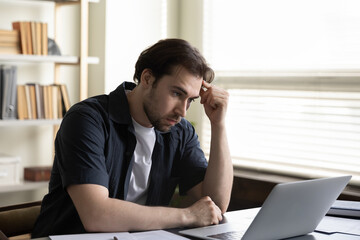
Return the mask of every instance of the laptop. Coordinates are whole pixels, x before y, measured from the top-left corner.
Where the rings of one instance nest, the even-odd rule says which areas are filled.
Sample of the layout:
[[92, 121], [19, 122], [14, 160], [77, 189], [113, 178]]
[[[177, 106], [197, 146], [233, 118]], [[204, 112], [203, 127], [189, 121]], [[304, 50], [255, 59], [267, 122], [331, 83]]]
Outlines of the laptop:
[[195, 237], [202, 239], [231, 239], [254, 240], [267, 240], [288, 238], [307, 234], [313, 232], [350, 180], [352, 176], [342, 176], [338, 177], [325, 178], [277, 184], [273, 189], [263, 204], [261, 208], [256, 208], [226, 213], [225, 217], [229, 214], [238, 214], [232, 217], [236, 221], [203, 227], [190, 229], [179, 231], [180, 234]]

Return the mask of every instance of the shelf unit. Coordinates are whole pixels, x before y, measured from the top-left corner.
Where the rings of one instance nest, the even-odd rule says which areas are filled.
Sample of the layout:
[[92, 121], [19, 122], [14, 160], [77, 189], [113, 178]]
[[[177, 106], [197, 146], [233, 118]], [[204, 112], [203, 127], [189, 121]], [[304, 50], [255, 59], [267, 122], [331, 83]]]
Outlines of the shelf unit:
[[[76, 4], [80, 6], [80, 52], [79, 56], [56, 56], [50, 55], [46, 56], [28, 55], [19, 54], [15, 55], [4, 54], [0, 54], [0, 64], [13, 64], [15, 65], [25, 63], [37, 64], [40, 63], [47, 63], [54, 64], [54, 76], [53, 83], [61, 83], [61, 74], [60, 67], [64, 65], [73, 65], [79, 67], [79, 74], [78, 79], [80, 87], [79, 88], [79, 101], [88, 97], [88, 65], [100, 63], [98, 57], [92, 57], [88, 56], [88, 45], [89, 9], [89, 3], [96, 3], [100, 0], [15, 0], [18, 2], [34, 2], [38, 3], [47, 2], [54, 2], [54, 38], [56, 42], [59, 35], [58, 28], [59, 21], [57, 21], [57, 17], [62, 6]], [[54, 135], [62, 119], [44, 120], [46, 119], [39, 119], [37, 120], [0, 120], [0, 132], [4, 129], [12, 128], [31, 127], [54, 126]], [[34, 190], [47, 187], [48, 182], [33, 182], [23, 181], [19, 184], [13, 185], [0, 185], [0, 194], [6, 194], [12, 192], [17, 192], [30, 190]]]

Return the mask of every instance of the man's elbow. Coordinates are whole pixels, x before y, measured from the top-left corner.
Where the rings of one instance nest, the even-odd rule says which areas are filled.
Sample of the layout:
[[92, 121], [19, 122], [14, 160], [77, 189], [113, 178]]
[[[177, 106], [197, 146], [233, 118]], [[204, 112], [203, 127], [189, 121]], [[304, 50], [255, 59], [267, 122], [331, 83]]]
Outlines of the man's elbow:
[[111, 225], [106, 223], [108, 222], [105, 215], [98, 211], [92, 210], [90, 210], [85, 213], [80, 214], [80, 218], [83, 226], [86, 232], [105, 232], [110, 230], [106, 228], [108, 228]]
[[223, 204], [221, 204], [218, 206], [221, 211], [222, 215], [223, 214], [227, 211], [228, 207], [229, 204], [227, 203], [228, 204], [225, 203]]
[[81, 217], [81, 221], [86, 232], [104, 232], [104, 229], [102, 229], [101, 221], [98, 220], [99, 218], [95, 216], [83, 216], [85, 217]]
[[100, 228], [95, 224], [91, 223], [83, 222], [83, 225], [86, 232], [102, 232], [98, 229]]

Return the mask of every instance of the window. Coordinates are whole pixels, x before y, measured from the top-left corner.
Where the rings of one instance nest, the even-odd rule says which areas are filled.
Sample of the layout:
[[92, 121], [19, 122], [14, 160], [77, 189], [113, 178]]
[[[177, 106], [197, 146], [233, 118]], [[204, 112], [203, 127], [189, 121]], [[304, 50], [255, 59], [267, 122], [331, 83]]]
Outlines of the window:
[[[342, 174], [353, 174], [351, 184], [360, 185], [360, 80], [360, 28], [360, 14], [356, 11], [360, 6], [360, 2], [355, 0], [296, 0], [292, 1], [282, 0], [269, 1], [265, 0], [204, 0], [204, 54], [216, 72], [216, 84], [228, 89], [230, 96], [227, 120], [229, 142], [234, 165], [239, 167], [299, 176], [312, 177], [332, 176]], [[204, 116], [202, 143], [205, 151], [209, 152], [210, 127]]]

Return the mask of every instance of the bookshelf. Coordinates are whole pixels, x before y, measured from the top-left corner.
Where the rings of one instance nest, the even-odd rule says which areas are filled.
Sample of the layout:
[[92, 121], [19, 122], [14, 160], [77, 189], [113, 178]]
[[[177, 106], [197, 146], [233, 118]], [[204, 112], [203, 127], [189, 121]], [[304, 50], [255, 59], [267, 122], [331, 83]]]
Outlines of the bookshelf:
[[[0, 0], [1, 7], [6, 8], [8, 4], [13, 12], [15, 8], [20, 14], [27, 11], [34, 11], [26, 8], [32, 4], [50, 6], [53, 11], [50, 18], [52, 33], [48, 35], [55, 40], [62, 51], [61, 41], [58, 41], [58, 37], [64, 37], [63, 31], [65, 19], [62, 19], [63, 11], [77, 11], [78, 17], [74, 17], [74, 23], [79, 25], [78, 37], [68, 32], [66, 35], [67, 41], [79, 48], [79, 51], [74, 54], [64, 54], [60, 56], [46, 55], [0, 54], [0, 64], [22, 66], [34, 74], [33, 80], [37, 78], [36, 74], [44, 70], [52, 72], [50, 82], [55, 84], [66, 83], [68, 87], [70, 95], [73, 94], [71, 103], [88, 98], [88, 64], [99, 64], [99, 58], [88, 56], [89, 3], [98, 3], [101, 0]], [[12, 155], [17, 152], [16, 145], [18, 145], [18, 151], [22, 161], [20, 171], [22, 176], [23, 167], [43, 164], [45, 161], [47, 165], [52, 164], [53, 150], [53, 142], [55, 134], [61, 119], [10, 120], [0, 120], [0, 142], [1, 146], [0, 151]], [[12, 193], [19, 203], [24, 200], [18, 199], [19, 193], [26, 191], [36, 191], [47, 187], [48, 182], [29, 182], [21, 179], [20, 184], [12, 185], [0, 185], [0, 202], [10, 202]], [[14, 19], [5, 19], [0, 17], [0, 29], [3, 22], [8, 21], [10, 25]], [[68, 75], [72, 75], [75, 80], [68, 85], [66, 81]], [[73, 70], [64, 73], [63, 66], [70, 66]], [[22, 76], [21, 69], [19, 68], [18, 81]], [[43, 196], [34, 196], [34, 200], [40, 200]], [[35, 19], [18, 19], [26, 22]], [[36, 161], [36, 158], [46, 158], [46, 160]], [[11, 150], [7, 151], [7, 146], [11, 146]], [[37, 136], [41, 139], [37, 144]], [[47, 146], [42, 147], [45, 140]], [[45, 153], [39, 153], [44, 148]], [[27, 197], [24, 201], [30, 201]], [[38, 71], [32, 70], [32, 67]], [[14, 3], [17, 4], [14, 8]], [[2, 200], [6, 197], [5, 201]]]

